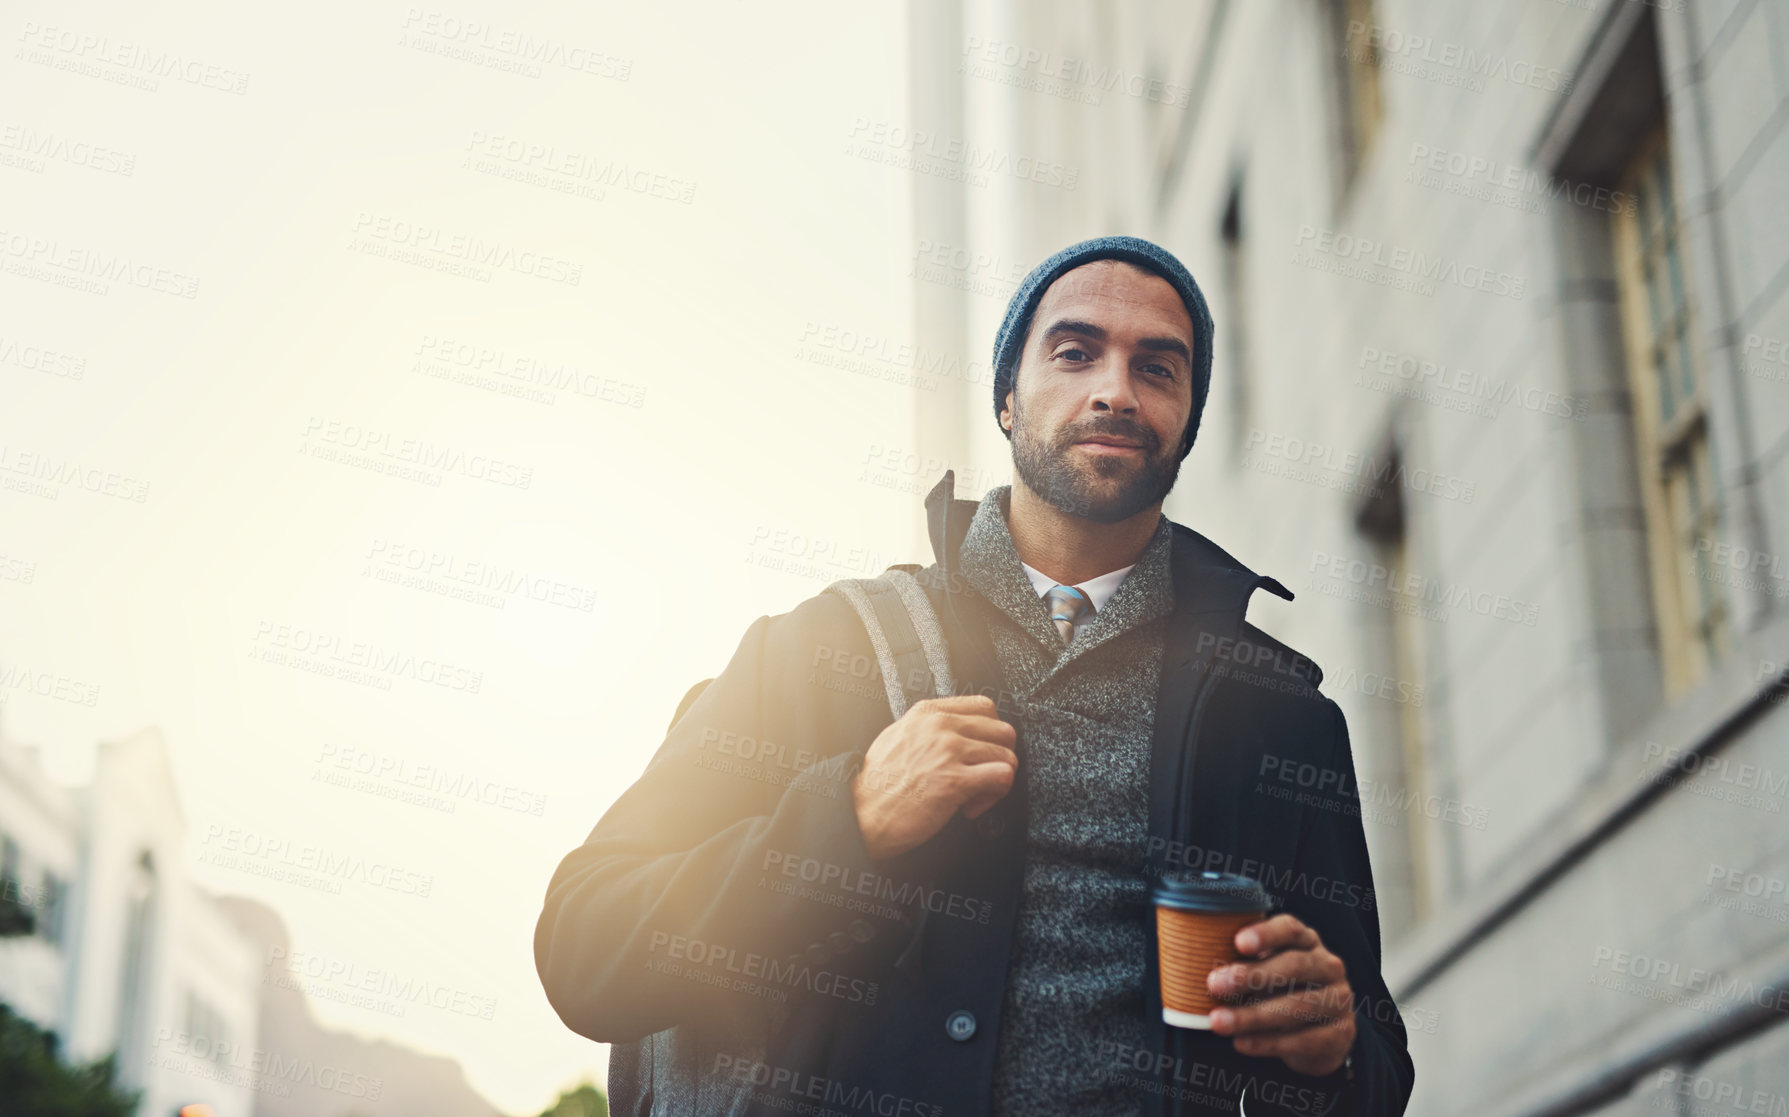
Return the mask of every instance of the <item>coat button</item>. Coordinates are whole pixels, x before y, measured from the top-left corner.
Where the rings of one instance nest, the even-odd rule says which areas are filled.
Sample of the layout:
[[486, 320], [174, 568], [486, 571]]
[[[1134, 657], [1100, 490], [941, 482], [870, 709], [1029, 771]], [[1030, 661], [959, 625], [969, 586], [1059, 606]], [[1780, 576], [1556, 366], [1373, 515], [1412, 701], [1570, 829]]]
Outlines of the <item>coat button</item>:
[[958, 1010], [948, 1015], [945, 1025], [947, 1035], [954, 1040], [961, 1042], [969, 1040], [975, 1033], [977, 1025], [974, 1015], [967, 1010]]
[[870, 941], [874, 934], [873, 928], [863, 919], [854, 919], [849, 926], [849, 933], [856, 942], [863, 943]]
[[841, 955], [850, 949], [852, 944], [843, 932], [835, 931], [828, 935], [826, 941], [834, 957]]
[[817, 968], [825, 966], [832, 958], [832, 952], [825, 942], [817, 942], [810, 945], [804, 956], [804, 960], [809, 966]]

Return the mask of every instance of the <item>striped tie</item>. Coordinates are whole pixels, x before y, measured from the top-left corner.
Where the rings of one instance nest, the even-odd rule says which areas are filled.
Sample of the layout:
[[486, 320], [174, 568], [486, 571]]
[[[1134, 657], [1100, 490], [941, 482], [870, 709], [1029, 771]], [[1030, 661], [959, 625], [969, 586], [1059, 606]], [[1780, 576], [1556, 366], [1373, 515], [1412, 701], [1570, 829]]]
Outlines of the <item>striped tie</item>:
[[1094, 611], [1094, 607], [1083, 591], [1071, 586], [1058, 585], [1045, 592], [1045, 600], [1053, 620], [1065, 645], [1070, 642], [1077, 626], [1084, 616], [1090, 616]]

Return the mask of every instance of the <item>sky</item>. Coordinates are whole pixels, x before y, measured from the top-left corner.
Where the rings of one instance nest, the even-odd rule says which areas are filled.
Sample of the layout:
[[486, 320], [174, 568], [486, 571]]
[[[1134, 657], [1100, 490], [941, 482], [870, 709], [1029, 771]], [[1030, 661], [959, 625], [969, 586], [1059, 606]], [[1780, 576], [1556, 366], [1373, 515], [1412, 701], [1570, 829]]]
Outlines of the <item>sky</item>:
[[[0, 733], [41, 750], [52, 777], [76, 785], [90, 774], [96, 745], [156, 727], [167, 740], [191, 855], [184, 869], [206, 890], [260, 898], [283, 916], [297, 949], [404, 972], [496, 1001], [492, 1020], [433, 1011], [396, 1018], [323, 999], [313, 1006], [324, 1024], [458, 1058], [474, 1087], [507, 1113], [536, 1112], [584, 1075], [602, 1081], [606, 1051], [563, 1028], [540, 992], [530, 941], [550, 872], [643, 768], [685, 688], [720, 671], [754, 618], [786, 611], [833, 580], [925, 558], [918, 495], [861, 482], [858, 464], [912, 439], [912, 405], [903, 386], [826, 367], [808, 342], [832, 329], [901, 339], [911, 335], [909, 185], [902, 171], [847, 154], [854, 126], [906, 118], [902, 8], [894, 5], [339, 3], [277, 9], [200, 0], [150, 7], [106, 1], [9, 8], [0, 88], [0, 463], [16, 483], [0, 490], [0, 567], [33, 571], [0, 584]], [[327, 894], [206, 862], [228, 834], [386, 860], [433, 881], [427, 897], [362, 885]], [[430, 767], [502, 790], [496, 803], [392, 799], [397, 781]], [[417, 667], [333, 678], [314, 670], [365, 647]], [[344, 787], [323, 777], [371, 772], [371, 783]], [[18, 683], [61, 679], [60, 699]], [[180, 66], [152, 77], [166, 51]]]

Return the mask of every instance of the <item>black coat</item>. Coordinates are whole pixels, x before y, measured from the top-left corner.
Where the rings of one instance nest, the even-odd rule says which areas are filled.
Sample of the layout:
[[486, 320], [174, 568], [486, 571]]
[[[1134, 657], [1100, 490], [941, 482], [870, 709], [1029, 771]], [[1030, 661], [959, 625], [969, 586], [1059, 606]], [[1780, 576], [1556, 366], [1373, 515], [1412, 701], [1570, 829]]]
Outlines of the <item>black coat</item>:
[[[958, 816], [926, 844], [883, 864], [868, 858], [849, 789], [865, 750], [892, 719], [868, 634], [846, 600], [826, 592], [751, 625], [726, 668], [675, 723], [647, 769], [553, 873], [534, 939], [537, 966], [549, 1000], [569, 1028], [615, 1047], [610, 1098], [618, 1113], [874, 1113], [889, 1117], [960, 1117], [989, 1109], [999, 1023], [1025, 863], [1025, 780], [975, 822]], [[1152, 934], [1146, 989], [1153, 1050], [1089, 1052], [1087, 1074], [1124, 1074], [1136, 1087], [1140, 1114], [1229, 1114], [1246, 1088], [1248, 1117], [1287, 1113], [1401, 1115], [1414, 1080], [1402, 1020], [1381, 978], [1378, 927], [1346, 726], [1339, 707], [1316, 691], [1317, 666], [1243, 621], [1248, 598], [1258, 586], [1292, 596], [1178, 523], [1170, 550], [1175, 603], [1162, 658], [1149, 793], [1149, 874], [1210, 868], [1253, 875], [1344, 960], [1357, 1003], [1352, 1083], [1296, 1075], [1277, 1059], [1238, 1056], [1230, 1038], [1163, 1025]], [[944, 626], [959, 693], [987, 693], [1016, 726], [985, 626], [989, 609], [953, 566], [976, 502], [953, 499], [949, 472], [925, 501], [936, 563], [917, 574]]]

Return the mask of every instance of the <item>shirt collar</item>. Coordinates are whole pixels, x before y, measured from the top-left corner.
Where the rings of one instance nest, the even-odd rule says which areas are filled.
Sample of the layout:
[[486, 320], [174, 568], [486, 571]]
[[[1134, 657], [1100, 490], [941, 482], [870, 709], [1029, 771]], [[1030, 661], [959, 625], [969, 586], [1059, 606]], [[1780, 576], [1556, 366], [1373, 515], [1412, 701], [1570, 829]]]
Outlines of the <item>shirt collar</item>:
[[[1007, 524], [1011, 486], [990, 488], [980, 501], [959, 546], [960, 569], [967, 582], [985, 600], [1053, 654], [1063, 652], [1060, 635], [1050, 618], [1050, 611], [1018, 555]], [[1161, 515], [1152, 538], [1132, 567], [1100, 576], [1116, 583], [1116, 592], [1106, 594], [1084, 636], [1079, 635], [1068, 651], [1077, 656], [1148, 622], [1173, 612], [1172, 553], [1174, 524]], [[1051, 579], [1044, 588], [1057, 584]]]
[[[1135, 563], [1077, 584], [1074, 587], [1085, 593], [1092, 604], [1096, 613], [1103, 608], [1127, 575], [1135, 567]], [[1040, 596], [1061, 583], [1020, 559], [1020, 565]]]

